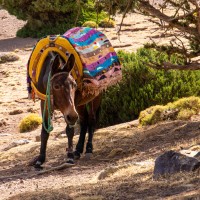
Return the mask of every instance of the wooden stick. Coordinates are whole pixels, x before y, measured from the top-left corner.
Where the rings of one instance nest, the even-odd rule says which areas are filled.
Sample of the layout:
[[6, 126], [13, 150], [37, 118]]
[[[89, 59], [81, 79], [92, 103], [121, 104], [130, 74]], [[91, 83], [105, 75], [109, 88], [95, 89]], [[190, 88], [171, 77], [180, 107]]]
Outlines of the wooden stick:
[[48, 169], [40, 171], [36, 173], [31, 174], [25, 173], [19, 174], [8, 176], [4, 176], [0, 177], [0, 181], [7, 179], [18, 178], [23, 178], [25, 175], [25, 178], [31, 178], [38, 175], [42, 175], [53, 171], [60, 170], [67, 168], [73, 167], [75, 164], [64, 163], [58, 166], [52, 167]]

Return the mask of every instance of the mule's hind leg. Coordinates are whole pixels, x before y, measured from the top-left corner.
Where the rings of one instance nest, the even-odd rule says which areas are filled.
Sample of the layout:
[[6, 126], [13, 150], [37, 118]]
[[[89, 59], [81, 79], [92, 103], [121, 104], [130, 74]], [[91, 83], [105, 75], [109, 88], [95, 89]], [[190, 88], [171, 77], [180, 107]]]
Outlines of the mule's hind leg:
[[74, 164], [74, 160], [73, 147], [73, 143], [74, 131], [74, 127], [69, 127], [71, 126], [67, 125], [66, 130], [66, 134], [68, 138], [68, 148], [67, 152], [68, 150], [67, 155], [67, 163], [72, 164]]
[[88, 141], [86, 147], [86, 157], [88, 157], [89, 158], [93, 152], [93, 142], [92, 144], [94, 132], [96, 128], [96, 124], [98, 120], [99, 115], [99, 111], [101, 100], [101, 95], [100, 95], [96, 97], [88, 104], [88, 110], [87, 108], [88, 114]]
[[88, 124], [87, 121], [87, 113], [86, 106], [84, 105], [77, 107], [78, 114], [79, 112], [80, 128], [80, 133], [78, 142], [76, 146], [76, 149], [74, 153], [75, 159], [79, 159], [81, 155], [83, 152], [85, 140], [85, 138], [87, 131]]

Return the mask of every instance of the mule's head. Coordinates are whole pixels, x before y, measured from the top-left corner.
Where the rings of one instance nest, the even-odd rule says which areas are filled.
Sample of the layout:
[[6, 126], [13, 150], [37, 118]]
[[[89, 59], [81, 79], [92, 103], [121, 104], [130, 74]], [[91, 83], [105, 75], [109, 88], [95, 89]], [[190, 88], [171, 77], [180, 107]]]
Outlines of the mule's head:
[[51, 86], [51, 90], [53, 97], [53, 103], [55, 108], [61, 111], [67, 124], [72, 125], [73, 125], [77, 122], [78, 118], [78, 114], [75, 107], [75, 94], [77, 85], [74, 79], [71, 75], [70, 73], [75, 63], [75, 58], [73, 54], [71, 54], [67, 62], [68, 63], [63, 64], [59, 55], [56, 55], [56, 56], [52, 65], [52, 71]]

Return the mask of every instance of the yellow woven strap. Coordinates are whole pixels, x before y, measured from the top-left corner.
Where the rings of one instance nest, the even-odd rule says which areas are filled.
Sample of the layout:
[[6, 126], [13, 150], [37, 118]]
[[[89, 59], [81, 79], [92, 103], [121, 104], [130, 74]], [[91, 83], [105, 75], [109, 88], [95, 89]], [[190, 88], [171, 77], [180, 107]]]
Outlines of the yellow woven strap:
[[75, 79], [79, 79], [79, 77], [82, 77], [83, 73], [82, 67], [82, 63], [78, 54], [74, 48], [67, 39], [64, 38], [60, 36], [57, 37], [57, 38], [52, 41], [49, 37], [41, 39], [37, 44], [31, 56], [29, 66], [29, 74], [34, 83], [37, 83], [43, 64], [47, 56], [50, 51], [54, 51], [56, 52], [67, 62], [69, 53], [70, 54], [74, 54], [76, 61], [76, 65], [74, 69], [72, 70], [72, 74]]
[[39, 98], [44, 100], [46, 97], [46, 95], [39, 92], [35, 85], [38, 83], [39, 76], [45, 60], [49, 52], [52, 51], [56, 52], [67, 62], [69, 54], [73, 54], [75, 56], [75, 60], [76, 60], [74, 68], [73, 68], [71, 73], [73, 77], [76, 81], [78, 85], [81, 85], [82, 78], [83, 74], [83, 70], [82, 63], [78, 54], [74, 48], [67, 39], [60, 36], [55, 36], [52, 40], [52, 37], [48, 36], [48, 37], [41, 39], [36, 45], [31, 55], [29, 65], [29, 75], [31, 79], [32, 80], [31, 85], [34, 91]]
[[42, 100], [45, 100], [46, 99], [46, 95], [38, 91], [38, 90], [34, 84], [35, 83], [31, 82], [31, 86], [34, 92], [37, 96], [39, 98]]

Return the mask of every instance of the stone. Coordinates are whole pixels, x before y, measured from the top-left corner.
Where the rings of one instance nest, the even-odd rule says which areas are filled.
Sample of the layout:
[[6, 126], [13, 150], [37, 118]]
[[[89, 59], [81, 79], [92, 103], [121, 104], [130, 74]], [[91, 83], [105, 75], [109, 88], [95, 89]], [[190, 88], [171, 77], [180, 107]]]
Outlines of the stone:
[[170, 150], [159, 156], [155, 161], [154, 174], [154, 178], [157, 178], [161, 176], [166, 175], [172, 174], [180, 172], [185, 171], [189, 172], [197, 170], [199, 167], [200, 169], [200, 161], [197, 159], [193, 157], [190, 157], [174, 151]]
[[23, 113], [23, 110], [17, 109], [15, 110], [11, 111], [10, 110], [9, 115], [17, 115]]
[[36, 142], [40, 142], [41, 141], [41, 137], [40, 136], [36, 136], [35, 139]]
[[0, 53], [0, 63], [12, 62], [15, 61], [19, 60], [19, 56], [16, 54], [12, 52], [8, 53]]
[[0, 127], [8, 125], [7, 124], [7, 123], [4, 119], [0, 119]]

